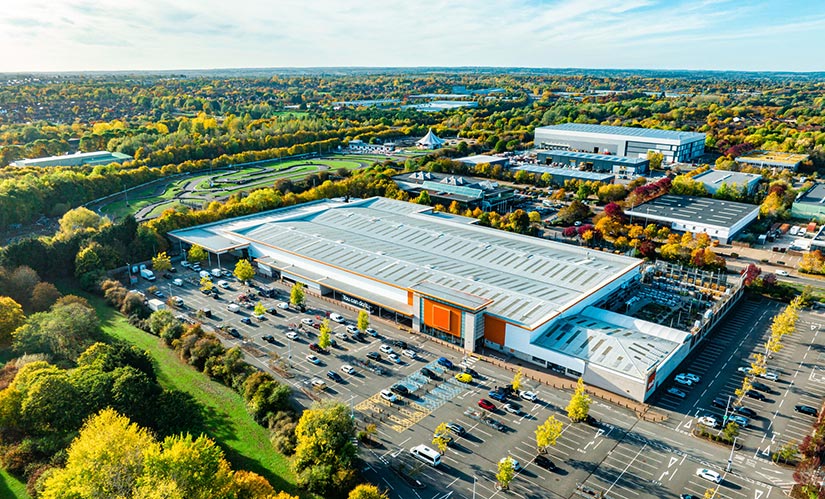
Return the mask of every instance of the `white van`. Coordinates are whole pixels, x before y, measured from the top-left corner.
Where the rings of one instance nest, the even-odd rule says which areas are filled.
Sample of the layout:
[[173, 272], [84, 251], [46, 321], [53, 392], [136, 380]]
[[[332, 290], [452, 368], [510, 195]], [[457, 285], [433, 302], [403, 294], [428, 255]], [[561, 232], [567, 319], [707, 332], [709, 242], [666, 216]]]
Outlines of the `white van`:
[[222, 274], [221, 269], [217, 268], [211, 270], [212, 276], [217, 277], [221, 277]]
[[200, 278], [206, 278], [211, 280], [211, 276], [207, 271], [203, 270], [202, 269], [199, 273]]
[[425, 445], [422, 444], [410, 449], [410, 452], [413, 456], [431, 466], [436, 467], [441, 463], [441, 454]]
[[240, 309], [239, 305], [232, 303], [227, 306], [227, 308], [230, 312], [239, 313]]

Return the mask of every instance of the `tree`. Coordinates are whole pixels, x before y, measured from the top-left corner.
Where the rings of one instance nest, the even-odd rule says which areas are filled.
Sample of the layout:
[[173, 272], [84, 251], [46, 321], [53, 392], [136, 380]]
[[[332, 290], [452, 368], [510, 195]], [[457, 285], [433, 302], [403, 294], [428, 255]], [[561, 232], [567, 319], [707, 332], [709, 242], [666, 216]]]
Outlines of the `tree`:
[[498, 462], [498, 471], [495, 476], [501, 489], [505, 490], [509, 488], [509, 485], [515, 477], [515, 472], [513, 458], [508, 456]]
[[200, 289], [204, 291], [210, 291], [213, 289], [214, 285], [212, 281], [208, 276], [205, 276], [200, 279]]
[[650, 170], [653, 170], [661, 168], [662, 164], [664, 158], [662, 153], [657, 151], [649, 150], [647, 154], [647, 158], [649, 162], [649, 166]]
[[169, 270], [172, 266], [170, 257], [168, 257], [166, 252], [159, 252], [156, 256], [152, 258], [152, 266], [155, 271], [160, 272], [165, 272]]
[[244, 282], [249, 280], [256, 274], [249, 260], [243, 259], [237, 262], [234, 270], [234, 274], [236, 278], [240, 281]]
[[728, 441], [733, 441], [735, 437], [739, 436], [739, 425], [731, 420], [724, 428], [722, 431], [723, 437]]
[[266, 313], [266, 308], [263, 303], [259, 301], [256, 304], [253, 311], [256, 316], [262, 316]]
[[748, 391], [752, 389], [752, 379], [751, 375], [746, 375], [743, 379], [741, 387], [735, 390], [735, 394], [737, 398], [736, 405], [740, 405], [742, 402], [742, 400]]
[[330, 336], [331, 330], [328, 319], [324, 319], [321, 324], [319, 330], [318, 342], [318, 346], [323, 349], [327, 349], [331, 345], [331, 341]]
[[553, 414], [541, 425], [535, 430], [537, 447], [541, 453], [545, 453], [548, 446], [555, 446], [558, 439], [561, 436], [563, 428], [563, 423], [557, 420]]
[[369, 328], [370, 324], [369, 313], [365, 310], [361, 309], [363, 310], [359, 310], [357, 321], [357, 328], [362, 331], [364, 331]]
[[303, 308], [305, 301], [305, 296], [302, 283], [297, 282], [291, 287], [290, 298], [290, 303], [297, 308]]
[[514, 375], [512, 383], [512, 389], [518, 392], [521, 388], [523, 377], [522, 367], [521, 369], [520, 367]]
[[202, 262], [207, 260], [208, 256], [206, 250], [202, 247], [198, 245], [194, 245], [187, 251], [187, 260], [190, 262]]
[[345, 405], [337, 402], [330, 401], [323, 403], [315, 404], [309, 409], [304, 411], [295, 430], [297, 443], [293, 463], [299, 485], [314, 493], [328, 496], [345, 489], [354, 480], [356, 471], [354, 467], [357, 450], [352, 442], [355, 435], [354, 423], [351, 418], [349, 408]]
[[34, 286], [29, 304], [30, 311], [35, 312], [47, 311], [62, 296], [58, 289], [51, 283], [47, 282], [41, 282]]
[[566, 409], [569, 419], [574, 422], [580, 422], [585, 420], [588, 416], [591, 399], [586, 392], [584, 383], [582, 378], [579, 377], [575, 391]]
[[153, 490], [164, 484], [172, 483], [183, 498], [198, 499], [210, 499], [216, 496], [218, 492], [223, 490], [231, 483], [231, 471], [222, 451], [211, 439], [202, 435], [196, 438], [187, 434], [167, 437], [159, 446], [155, 446], [146, 454], [143, 475], [140, 481], [141, 488], [145, 490]]
[[431, 205], [432, 203], [429, 193], [425, 190], [422, 190], [417, 198], [416, 197], [415, 203], [422, 205]]
[[436, 445], [440, 453], [445, 453], [447, 449], [450, 440], [449, 431], [447, 427], [446, 423], [442, 422], [435, 428], [432, 441], [433, 445]]
[[11, 338], [11, 334], [25, 322], [25, 316], [21, 305], [11, 298], [6, 296], [0, 296], [0, 344], [7, 345]]
[[383, 492], [374, 485], [370, 484], [359, 484], [353, 489], [352, 489], [346, 499], [390, 499], [385, 492]]
[[557, 215], [557, 220], [561, 223], [568, 224], [577, 221], [581, 221], [590, 216], [591, 212], [589, 207], [580, 201], [574, 200], [571, 204], [560, 209]]
[[25, 323], [13, 333], [13, 347], [16, 352], [23, 354], [32, 354], [41, 353], [50, 355], [56, 360], [63, 360], [74, 361], [78, 356], [98, 339], [100, 335], [99, 320], [94, 310], [77, 303], [67, 303], [65, 304], [55, 304], [49, 311], [32, 314]]
[[746, 268], [742, 270], [743, 282], [744, 286], [749, 286], [754, 283], [761, 273], [762, 272], [760, 268], [751, 262]]
[[59, 229], [58, 236], [63, 239], [67, 239], [76, 233], [89, 229], [99, 230], [104, 225], [109, 224], [108, 220], [98, 215], [94, 212], [84, 207], [79, 207], [65, 213], [59, 221], [60, 231]]

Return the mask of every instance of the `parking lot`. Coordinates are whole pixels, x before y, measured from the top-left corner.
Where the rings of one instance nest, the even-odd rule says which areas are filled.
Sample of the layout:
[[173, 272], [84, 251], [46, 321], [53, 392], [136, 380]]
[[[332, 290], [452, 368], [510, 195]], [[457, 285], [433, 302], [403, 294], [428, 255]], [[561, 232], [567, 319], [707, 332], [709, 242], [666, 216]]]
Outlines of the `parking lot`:
[[[240, 323], [243, 317], [252, 317], [252, 310], [243, 307], [235, 314], [226, 307], [240, 295], [256, 291], [232, 279], [216, 300], [201, 293], [193, 272], [180, 268], [176, 276], [186, 281], [178, 288], [161, 278], [154, 284], [183, 298], [185, 312], [193, 316], [198, 309], [211, 308], [213, 317], [203, 321], [212, 327], [236, 327], [242, 338], [220, 333], [226, 344], [242, 346], [249, 360], [264, 369], [287, 366], [275, 373], [312, 398], [335, 398], [349, 405], [362, 429], [368, 422], [377, 424], [376, 446], [362, 446], [365, 478], [387, 489], [392, 497], [484, 497], [502, 496], [494, 481], [498, 460], [510, 454], [523, 466], [506, 493], [522, 498], [592, 496], [588, 491], [613, 498], [675, 497], [682, 493], [703, 495], [708, 486], [718, 486], [696, 475], [696, 469], [703, 466], [725, 475], [718, 487], [722, 497], [753, 498], [778, 497], [790, 480], [790, 472], [770, 462], [769, 452], [786, 441], [799, 440], [814, 420], [792, 411], [798, 402], [816, 406], [825, 392], [825, 362], [818, 364], [823, 351], [807, 345], [818, 337], [822, 316], [804, 311], [797, 332], [768, 364], [781, 375], [767, 401], [747, 400], [746, 404], [760, 414], [742, 434], [743, 449], [734, 453], [732, 472], [724, 473], [730, 449], [697, 439], [690, 434], [697, 415], [720, 412], [709, 404], [716, 396], [732, 394], [744, 375], [737, 370], [765, 337], [771, 318], [782, 306], [774, 302], [744, 300], [699, 350], [680, 369], [700, 375], [702, 382], [685, 390], [684, 400], [666, 393], [652, 403], [670, 416], [662, 423], [639, 421], [633, 412], [594, 399], [590, 409], [597, 422], [571, 424], [564, 409], [571, 395], [528, 381], [525, 388], [537, 392], [538, 401], [518, 400], [525, 414], [518, 416], [502, 410], [502, 402], [492, 400], [497, 409], [488, 412], [476, 405], [491, 389], [511, 383], [512, 373], [473, 358], [467, 359], [422, 335], [410, 335], [385, 322], [372, 321], [379, 338], [337, 340], [338, 346], [324, 353], [310, 352], [309, 345], [317, 340], [317, 329], [310, 326], [296, 327], [303, 319], [317, 322], [331, 312], [343, 315], [347, 324], [329, 323], [338, 334], [356, 320], [357, 312], [308, 295], [307, 313], [277, 308], [277, 304], [288, 299], [289, 288], [281, 283], [262, 282], [277, 291], [277, 298], [258, 298], [268, 308], [274, 307], [277, 315], [266, 313], [263, 320], [251, 318], [250, 324]], [[422, 443], [432, 447], [433, 430], [442, 422], [456, 422], [468, 433], [456, 437], [437, 468], [410, 459], [409, 448]], [[531, 462], [537, 454], [534, 431], [551, 414], [564, 423], [564, 431], [556, 446], [548, 449], [548, 456], [558, 468], [551, 472]], [[415, 359], [401, 355], [398, 364], [382, 353], [380, 361], [368, 360], [366, 354], [401, 339], [417, 353]], [[463, 360], [479, 374], [469, 385], [454, 379], [459, 368], [447, 369], [436, 362], [442, 355], [457, 364]], [[390, 469], [403, 461], [426, 489], [415, 490]], [[396, 403], [381, 397], [380, 392], [399, 382], [411, 392]], [[504, 427], [502, 432], [479, 420], [475, 412], [497, 419]], [[327, 370], [336, 372], [344, 379], [338, 383], [326, 377]], [[421, 375], [422, 366], [434, 371], [436, 380]], [[313, 379], [325, 381], [324, 389], [312, 388]], [[317, 355], [318, 365], [307, 360], [306, 355]], [[299, 332], [294, 340], [285, 336], [290, 330]], [[353, 367], [352, 374], [341, 370], [345, 364]], [[274, 337], [270, 343], [262, 339], [269, 334]]]

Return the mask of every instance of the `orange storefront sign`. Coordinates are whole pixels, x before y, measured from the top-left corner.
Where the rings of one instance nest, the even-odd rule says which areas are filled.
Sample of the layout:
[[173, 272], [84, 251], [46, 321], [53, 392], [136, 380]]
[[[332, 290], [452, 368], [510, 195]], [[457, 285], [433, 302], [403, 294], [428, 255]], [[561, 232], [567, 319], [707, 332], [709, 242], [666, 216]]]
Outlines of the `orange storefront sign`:
[[450, 334], [457, 337], [461, 337], [461, 312], [456, 308], [444, 304], [431, 301], [427, 299], [423, 299], [424, 313], [424, 324], [428, 326]]

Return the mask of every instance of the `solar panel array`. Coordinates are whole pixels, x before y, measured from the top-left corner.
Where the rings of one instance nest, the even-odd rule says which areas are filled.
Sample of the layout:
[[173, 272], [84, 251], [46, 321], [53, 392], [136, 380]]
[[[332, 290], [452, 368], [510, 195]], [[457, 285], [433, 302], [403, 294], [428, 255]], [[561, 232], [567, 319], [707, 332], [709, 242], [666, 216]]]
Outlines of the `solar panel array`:
[[480, 189], [432, 181], [425, 181], [421, 184], [424, 189], [439, 192], [441, 192], [465, 196], [471, 199], [480, 199], [483, 195], [483, 191]]
[[231, 228], [245, 239], [259, 242], [404, 288], [426, 281], [494, 301], [487, 311], [527, 326], [547, 319], [559, 309], [637, 266], [639, 260], [510, 233], [455, 220], [429, 211], [418, 213], [424, 206], [381, 198], [372, 198], [362, 202], [343, 204], [330, 204], [293, 218], [287, 210], [280, 221], [270, 217], [258, 224], [248, 219], [244, 228]]

